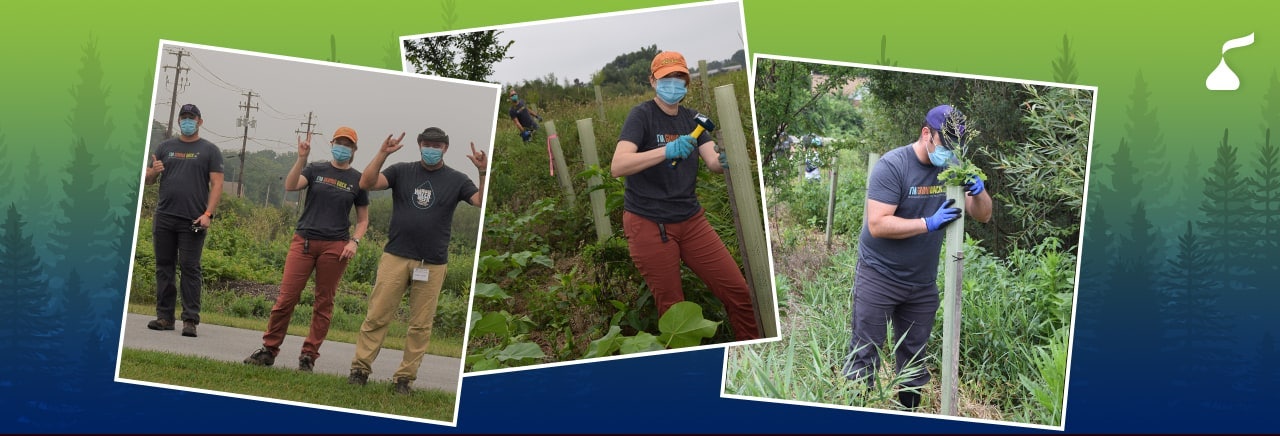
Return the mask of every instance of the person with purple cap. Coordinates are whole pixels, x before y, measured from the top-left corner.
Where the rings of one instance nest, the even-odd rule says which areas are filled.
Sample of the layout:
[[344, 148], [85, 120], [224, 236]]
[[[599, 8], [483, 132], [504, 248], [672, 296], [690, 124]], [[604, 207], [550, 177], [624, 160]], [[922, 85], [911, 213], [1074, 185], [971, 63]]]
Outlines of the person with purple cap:
[[[269, 366], [273, 364], [286, 335], [292, 315], [307, 281], [315, 274], [315, 296], [309, 333], [303, 343], [297, 369], [308, 372], [312, 371], [330, 326], [337, 288], [348, 264], [357, 252], [361, 239], [367, 231], [369, 220], [368, 207], [370, 203], [367, 192], [359, 187], [361, 173], [350, 166], [357, 147], [358, 136], [352, 128], [343, 126], [335, 131], [330, 144], [332, 160], [308, 165], [307, 159], [311, 150], [310, 138], [298, 138], [298, 157], [285, 178], [285, 191], [306, 190], [305, 205], [296, 225], [296, 230], [286, 256], [279, 293], [270, 314], [261, 347], [244, 360], [246, 364]], [[355, 230], [351, 233], [349, 216], [353, 206], [356, 212]]]
[[175, 330], [175, 302], [178, 292], [175, 275], [175, 265], [181, 263], [182, 336], [196, 337], [200, 316], [202, 277], [201, 258], [205, 239], [222, 191], [223, 179], [223, 155], [216, 145], [200, 137], [199, 130], [203, 122], [199, 108], [193, 104], [184, 104], [178, 112], [180, 136], [163, 141], [152, 153], [152, 164], [146, 169], [145, 184], [159, 183], [158, 200], [153, 222], [153, 240], [156, 271], [157, 302], [156, 307], [157, 318], [146, 325], [151, 330]]
[[[849, 346], [851, 357], [843, 369], [846, 378], [873, 385], [879, 364], [879, 350], [886, 342], [887, 328], [891, 322], [894, 334], [895, 373], [906, 377], [898, 393], [899, 402], [906, 410], [913, 410], [920, 405], [920, 388], [930, 380], [929, 372], [923, 368], [924, 348], [929, 339], [939, 304], [939, 291], [936, 280], [945, 227], [963, 212], [946, 199], [945, 187], [937, 178], [944, 168], [957, 161], [952, 152], [966, 140], [964, 115], [949, 105], [940, 105], [928, 111], [916, 142], [888, 151], [874, 166], [868, 181], [866, 205], [866, 221], [862, 227], [853, 290], [852, 336]], [[974, 175], [966, 185], [965, 210], [976, 220], [987, 223], [992, 217], [992, 200], [981, 179]], [[920, 367], [919, 371], [903, 374], [909, 366]]]

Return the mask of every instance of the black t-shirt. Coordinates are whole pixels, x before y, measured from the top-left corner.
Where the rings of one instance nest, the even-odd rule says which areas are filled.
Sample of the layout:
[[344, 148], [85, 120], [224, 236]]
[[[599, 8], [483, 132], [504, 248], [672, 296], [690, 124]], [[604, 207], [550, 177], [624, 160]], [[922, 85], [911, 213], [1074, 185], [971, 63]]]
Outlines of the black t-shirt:
[[468, 201], [478, 190], [474, 183], [464, 174], [446, 166], [434, 171], [427, 170], [420, 161], [393, 164], [382, 171], [392, 191], [393, 208], [388, 241], [383, 250], [387, 253], [406, 258], [422, 260], [431, 264], [446, 264], [448, 260], [448, 247], [450, 239], [452, 218], [458, 203]]
[[330, 162], [318, 162], [304, 167], [301, 174], [308, 182], [305, 207], [297, 223], [296, 233], [304, 239], [330, 241], [341, 241], [349, 239], [350, 221], [349, 217], [352, 206], [368, 206], [369, 200], [367, 192], [359, 188], [360, 172], [352, 168], [344, 169], [335, 168]]
[[176, 137], [160, 143], [152, 154], [162, 161], [165, 170], [159, 174], [159, 195], [156, 213], [174, 216], [185, 219], [196, 219], [207, 211], [210, 189], [210, 173], [223, 173], [223, 157], [220, 150], [212, 143], [202, 138], [192, 142], [184, 142]]
[[523, 101], [518, 101], [508, 112], [510, 117], [518, 120], [519, 123], [526, 129], [531, 127], [535, 124], [528, 110]]
[[[696, 148], [688, 158], [680, 160], [673, 170], [669, 159], [625, 178], [624, 209], [658, 223], [671, 223], [684, 221], [697, 213], [701, 208], [695, 194], [699, 155]], [[650, 100], [633, 107], [625, 121], [618, 139], [636, 143], [638, 153], [665, 146], [667, 142], [692, 133], [697, 126], [695, 118], [696, 112], [684, 107], [679, 107], [677, 115], [673, 116], [665, 114], [655, 101]], [[713, 140], [708, 132], [704, 132], [697, 138], [698, 146]]]
[[[886, 204], [897, 205], [893, 216], [910, 219], [918, 219], [930, 216], [946, 201], [945, 185], [936, 178], [943, 168], [920, 162], [911, 146], [907, 145], [888, 152], [875, 164], [868, 181], [867, 198]], [[940, 252], [945, 234], [941, 231], [930, 232], [903, 239], [885, 239], [872, 237], [865, 222], [859, 240], [859, 261], [864, 262], [885, 276], [899, 283], [912, 286], [922, 286], [936, 282]]]

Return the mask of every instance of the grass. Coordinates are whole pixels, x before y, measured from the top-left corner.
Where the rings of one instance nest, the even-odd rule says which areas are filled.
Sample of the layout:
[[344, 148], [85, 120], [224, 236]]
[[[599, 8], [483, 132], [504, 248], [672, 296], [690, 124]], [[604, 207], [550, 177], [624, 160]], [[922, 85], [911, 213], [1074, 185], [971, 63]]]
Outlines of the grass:
[[[1064, 386], [1067, 321], [1070, 317], [1071, 272], [1076, 261], [1072, 255], [1059, 253], [1051, 241], [1031, 250], [1014, 250], [1002, 259], [987, 253], [971, 240], [966, 242], [965, 290], [961, 350], [959, 416], [1060, 426]], [[777, 200], [772, 189], [770, 217], [774, 256], [782, 318], [781, 341], [728, 348], [725, 393], [826, 404], [897, 410], [895, 387], [900, 377], [893, 375], [892, 349], [883, 349], [876, 387], [866, 390], [860, 384], [845, 379], [842, 371], [849, 354], [851, 295], [857, 251], [857, 233], [838, 236], [830, 251], [825, 248], [823, 231], [810, 222], [799, 207], [806, 197], [792, 197], [798, 203]], [[940, 378], [941, 327], [935, 326], [924, 368], [934, 376], [920, 391], [923, 399], [919, 413], [940, 414]], [[866, 174], [854, 167], [841, 167], [841, 173], [857, 180]]]
[[[201, 323], [261, 331], [266, 329], [267, 320], [263, 318], [248, 318], [212, 311], [201, 311]], [[457, 358], [462, 358], [462, 339], [457, 337], [433, 335], [426, 353], [434, 355]], [[399, 350], [403, 350], [407, 325], [402, 321], [394, 320], [389, 328], [389, 332], [383, 344], [383, 348]], [[335, 328], [338, 323], [332, 323], [325, 341], [355, 343], [359, 330]], [[130, 303], [128, 312], [147, 315], [152, 315], [156, 312], [153, 305]], [[309, 332], [309, 325], [291, 323], [287, 334], [306, 337]], [[354, 327], [358, 329], [358, 324]]]
[[120, 377], [130, 379], [291, 401], [442, 421], [453, 422], [456, 394], [435, 390], [417, 389], [408, 397], [393, 395], [390, 382], [371, 381], [364, 387], [348, 385], [344, 376], [303, 372], [217, 361], [205, 358], [125, 348], [120, 364]]

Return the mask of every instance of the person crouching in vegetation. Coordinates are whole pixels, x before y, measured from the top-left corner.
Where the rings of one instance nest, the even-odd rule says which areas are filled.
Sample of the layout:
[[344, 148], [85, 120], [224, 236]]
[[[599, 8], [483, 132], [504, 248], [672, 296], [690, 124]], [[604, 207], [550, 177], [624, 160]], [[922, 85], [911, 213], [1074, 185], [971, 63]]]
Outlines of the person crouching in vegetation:
[[[361, 173], [350, 166], [357, 147], [357, 133], [349, 127], [340, 127], [335, 132], [331, 143], [332, 161], [306, 165], [310, 150], [310, 137], [298, 140], [298, 157], [285, 179], [285, 190], [290, 191], [307, 190], [304, 208], [299, 219], [286, 259], [278, 297], [272, 309], [261, 347], [243, 361], [247, 364], [271, 366], [278, 354], [302, 291], [314, 271], [315, 277], [315, 296], [310, 331], [302, 346], [297, 369], [310, 372], [319, 356], [319, 350], [327, 334], [332, 316], [336, 290], [349, 262], [355, 255], [369, 224], [368, 206], [370, 202], [366, 191], [359, 187]], [[354, 234], [349, 233], [349, 214], [354, 205], [357, 219]]]
[[632, 108], [623, 125], [611, 165], [613, 177], [625, 177], [623, 224], [631, 256], [652, 294], [660, 314], [684, 299], [681, 283], [681, 261], [689, 266], [723, 304], [736, 340], [756, 339], [760, 337], [748, 285], [737, 264], [706, 218], [695, 193], [699, 156], [711, 172], [721, 173], [726, 170], [725, 154], [715, 152], [715, 143], [708, 131], [695, 138], [689, 134], [697, 127], [694, 111], [679, 105], [686, 93], [690, 78], [685, 60], [679, 52], [661, 52], [652, 60], [650, 82], [656, 93], [655, 97]]
[[[869, 178], [866, 201], [867, 217], [860, 235], [853, 290], [852, 336], [849, 347], [852, 358], [845, 364], [844, 374], [847, 379], [873, 385], [879, 364], [879, 348], [885, 344], [887, 323], [892, 322], [894, 334], [895, 373], [906, 378], [897, 394], [904, 409], [913, 410], [920, 405], [919, 389], [931, 379], [926, 369], [903, 375], [903, 369], [921, 365], [939, 305], [939, 290], [936, 282], [945, 226], [958, 219], [961, 210], [953, 207], [938, 176], [949, 165], [955, 162], [952, 152], [964, 137], [963, 116], [948, 104], [929, 110], [917, 141], [886, 153], [873, 168]], [[992, 214], [992, 200], [981, 179], [973, 176], [966, 185], [965, 210], [979, 222], [988, 222]]]

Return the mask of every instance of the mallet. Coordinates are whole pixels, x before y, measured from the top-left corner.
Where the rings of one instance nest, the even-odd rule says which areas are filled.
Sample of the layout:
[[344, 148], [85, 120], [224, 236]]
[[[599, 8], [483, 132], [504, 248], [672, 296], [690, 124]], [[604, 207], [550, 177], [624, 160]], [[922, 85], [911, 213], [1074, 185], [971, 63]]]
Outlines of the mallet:
[[[690, 135], [696, 140], [704, 131], [709, 132], [713, 131], [716, 127], [715, 123], [707, 116], [700, 113], [695, 115], [695, 120], [697, 126]], [[680, 160], [674, 159], [671, 162], [671, 166], [673, 170], [679, 161]]]

